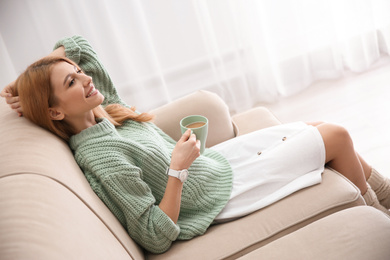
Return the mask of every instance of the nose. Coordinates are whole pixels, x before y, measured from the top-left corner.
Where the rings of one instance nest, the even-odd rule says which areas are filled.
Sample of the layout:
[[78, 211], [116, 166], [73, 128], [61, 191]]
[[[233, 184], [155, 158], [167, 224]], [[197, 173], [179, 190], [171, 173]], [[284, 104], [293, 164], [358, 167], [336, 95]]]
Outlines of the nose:
[[82, 79], [84, 87], [88, 87], [92, 81], [92, 77], [89, 76], [84, 74], [80, 74], [82, 75]]

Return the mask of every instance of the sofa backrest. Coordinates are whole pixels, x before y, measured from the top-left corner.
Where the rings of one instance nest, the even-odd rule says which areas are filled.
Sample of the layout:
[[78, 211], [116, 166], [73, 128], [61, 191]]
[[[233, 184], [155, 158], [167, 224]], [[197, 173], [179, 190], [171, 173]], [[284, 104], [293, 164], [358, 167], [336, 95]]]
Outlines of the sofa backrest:
[[141, 248], [131, 240], [127, 233], [117, 220], [91, 189], [82, 172], [75, 161], [71, 151], [66, 143], [47, 131], [36, 126], [10, 109], [3, 98], [0, 98], [0, 242], [0, 259], [144, 259], [144, 254]]

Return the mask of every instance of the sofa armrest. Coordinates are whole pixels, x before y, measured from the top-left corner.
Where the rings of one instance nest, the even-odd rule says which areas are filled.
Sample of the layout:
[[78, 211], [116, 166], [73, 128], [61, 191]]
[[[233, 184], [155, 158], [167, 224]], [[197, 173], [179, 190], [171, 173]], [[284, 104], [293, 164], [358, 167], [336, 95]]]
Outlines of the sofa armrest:
[[154, 123], [175, 140], [179, 140], [181, 136], [181, 132], [179, 124], [181, 119], [189, 115], [202, 115], [208, 118], [209, 124], [208, 137], [206, 141], [206, 147], [210, 147], [214, 145], [234, 137], [235, 135], [234, 128], [228, 108], [224, 101], [216, 94], [206, 91], [200, 90], [172, 102], [154, 110], [150, 111], [150, 113], [156, 115]]
[[240, 260], [261, 259], [275, 260], [282, 259], [314, 259], [318, 260], [329, 259], [389, 259], [390, 251], [388, 244], [390, 240], [390, 223], [389, 219], [386, 215], [372, 207], [363, 206], [359, 206], [340, 211], [319, 220], [275, 241], [260, 248], [240, 258]]
[[271, 111], [264, 107], [256, 107], [249, 110], [232, 116], [233, 122], [237, 128], [237, 135], [241, 135], [249, 133], [260, 129], [269, 127], [277, 125], [282, 123], [272, 114]]

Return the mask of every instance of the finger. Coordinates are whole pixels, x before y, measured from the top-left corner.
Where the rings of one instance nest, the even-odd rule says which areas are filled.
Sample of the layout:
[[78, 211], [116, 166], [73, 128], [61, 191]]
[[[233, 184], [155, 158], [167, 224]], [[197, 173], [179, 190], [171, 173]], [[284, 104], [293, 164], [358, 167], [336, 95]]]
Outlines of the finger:
[[179, 141], [185, 142], [186, 141], [189, 139], [191, 132], [190, 128], [189, 130], [188, 128], [183, 134], [180, 139]]
[[201, 144], [200, 140], [197, 140], [196, 143], [196, 147], [200, 149]]
[[2, 89], [0, 93], [1, 98], [2, 97], [5, 97], [6, 93], [7, 95], [6, 88], [6, 87]]
[[6, 103], [8, 104], [12, 104], [18, 102], [19, 102], [19, 96], [14, 97], [11, 95], [10, 97], [6, 97]]
[[196, 158], [200, 156], [201, 155], [200, 152], [201, 148], [201, 144], [200, 140], [197, 140], [195, 146], [196, 155], [195, 153]]
[[192, 133], [189, 139], [194, 140], [192, 141], [196, 142], [196, 135]]
[[15, 102], [11, 104], [10, 103], [10, 107], [13, 109], [17, 109], [21, 108], [20, 103], [21, 102]]
[[0, 96], [5, 98], [6, 97], [12, 97], [12, 94], [5, 91], [5, 89], [2, 89], [4, 90], [0, 92]]
[[2, 89], [1, 93], [0, 91], [0, 96], [5, 97], [9, 94], [11, 94], [11, 86], [10, 84], [8, 85]]
[[20, 113], [22, 116], [23, 112], [21, 107], [17, 107], [19, 108], [16, 108], [16, 113], [17, 111], [19, 115]]

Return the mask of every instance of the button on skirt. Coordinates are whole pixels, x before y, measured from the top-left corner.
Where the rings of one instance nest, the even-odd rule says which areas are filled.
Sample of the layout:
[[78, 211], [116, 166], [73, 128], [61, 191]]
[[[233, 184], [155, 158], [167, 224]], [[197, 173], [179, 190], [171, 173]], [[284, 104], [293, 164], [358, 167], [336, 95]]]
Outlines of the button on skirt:
[[317, 129], [302, 122], [285, 124], [263, 129], [231, 139], [212, 147], [212, 149], [224, 155], [230, 163], [233, 170], [233, 186], [230, 199], [225, 207], [216, 218], [214, 222], [225, 222], [246, 215], [269, 205], [301, 189], [317, 184], [321, 182], [321, 175], [324, 170], [325, 160], [325, 148], [322, 137]]

